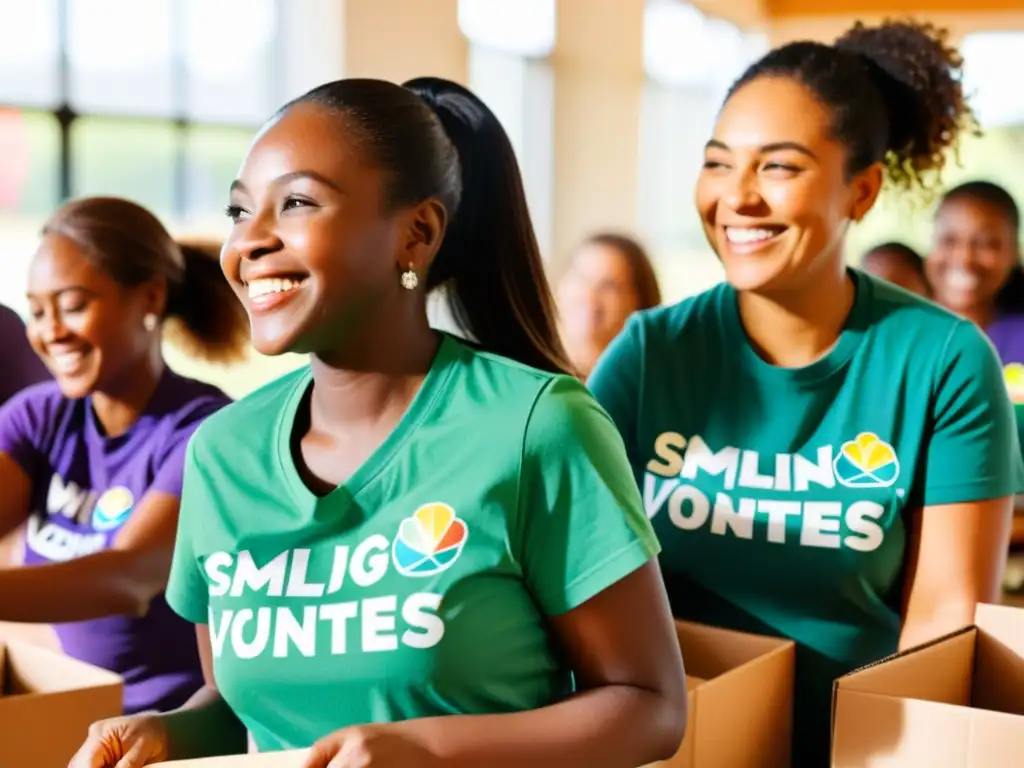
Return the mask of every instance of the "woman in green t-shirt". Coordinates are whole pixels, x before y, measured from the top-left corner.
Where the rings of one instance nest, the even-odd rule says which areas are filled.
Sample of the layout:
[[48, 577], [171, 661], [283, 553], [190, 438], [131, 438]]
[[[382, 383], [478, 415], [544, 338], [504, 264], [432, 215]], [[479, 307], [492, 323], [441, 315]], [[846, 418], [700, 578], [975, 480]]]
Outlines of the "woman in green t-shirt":
[[[660, 560], [677, 617], [793, 638], [798, 644], [793, 765], [828, 766], [832, 681], [852, 669], [971, 623], [976, 602], [997, 601], [1014, 493], [1022, 489], [1022, 469], [1010, 404], [993, 348], [975, 325], [905, 291], [844, 265], [843, 235], [873, 207], [884, 181], [909, 194], [942, 163], [961, 130], [973, 123], [960, 86], [958, 55], [933, 26], [893, 22], [873, 28], [857, 25], [832, 45], [801, 41], [772, 50], [748, 69], [730, 90], [706, 149], [695, 197], [708, 239], [724, 266], [727, 282], [674, 306], [640, 313], [609, 348], [591, 376], [591, 388], [621, 429], [650, 516], [664, 548]], [[864, 744], [886, 751], [898, 722], [885, 733], [865, 733]]]
[[[232, 187], [227, 212], [234, 225], [222, 252], [222, 268], [249, 313], [253, 344], [262, 354], [310, 353], [311, 365], [281, 378], [209, 419], [190, 442], [167, 602], [196, 626], [207, 684], [183, 709], [166, 714], [98, 723], [72, 765], [109, 768], [244, 751], [246, 729], [261, 752], [313, 746], [306, 768], [473, 766], [636, 766], [672, 755], [680, 743], [686, 720], [685, 677], [657, 560], [658, 548], [615, 426], [567, 368], [513, 150], [496, 117], [472, 93], [448, 81], [424, 78], [400, 86], [378, 80], [345, 79], [319, 87], [282, 109], [257, 136]], [[426, 292], [450, 282], [457, 316], [475, 343], [435, 332], [427, 323]]]

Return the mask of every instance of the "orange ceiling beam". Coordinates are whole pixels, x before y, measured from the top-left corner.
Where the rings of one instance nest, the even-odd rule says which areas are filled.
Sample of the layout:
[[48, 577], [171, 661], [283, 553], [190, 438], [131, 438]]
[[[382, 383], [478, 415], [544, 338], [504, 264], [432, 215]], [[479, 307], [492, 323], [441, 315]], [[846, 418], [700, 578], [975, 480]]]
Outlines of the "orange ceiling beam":
[[932, 13], [980, 13], [1013, 11], [1020, 12], [1024, 9], [1024, 0], [824, 0], [763, 0], [765, 12], [769, 18], [776, 18], [800, 16], [825, 16], [834, 15], [851, 16], [862, 15], [899, 17], [904, 16], [922, 17]]

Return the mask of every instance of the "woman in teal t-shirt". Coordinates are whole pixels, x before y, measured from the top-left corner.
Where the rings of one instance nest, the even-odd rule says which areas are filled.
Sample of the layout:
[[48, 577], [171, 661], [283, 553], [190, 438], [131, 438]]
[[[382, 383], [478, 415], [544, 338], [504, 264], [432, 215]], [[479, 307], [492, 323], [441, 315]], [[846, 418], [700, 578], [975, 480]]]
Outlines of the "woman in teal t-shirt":
[[[196, 626], [208, 685], [179, 712], [99, 723], [73, 765], [131, 768], [151, 762], [243, 751], [246, 729], [261, 752], [314, 746], [305, 767], [479, 765], [603, 765], [630, 768], [673, 755], [685, 730], [686, 682], [656, 555], [658, 548], [615, 426], [578, 380], [569, 376], [513, 150], [496, 117], [473, 94], [448, 81], [426, 78], [401, 85], [359, 78], [325, 84], [283, 108], [260, 133], [231, 189], [228, 214], [234, 226], [222, 252], [222, 268], [250, 315], [253, 345], [262, 353], [309, 352], [312, 364], [266, 386], [206, 423], [189, 445], [168, 604]], [[469, 344], [429, 328], [426, 292], [451, 280], [457, 318], [479, 343]]]
[[729, 92], [706, 150], [695, 196], [708, 239], [724, 266], [727, 282], [677, 305], [645, 312], [630, 322], [596, 367], [589, 383], [622, 432], [646, 508], [664, 549], [660, 560], [677, 617], [793, 638], [798, 644], [794, 766], [828, 766], [832, 681], [852, 669], [970, 623], [977, 601], [996, 601], [1014, 493], [1022, 488], [1022, 469], [1010, 406], [994, 350], [975, 326], [928, 302], [844, 265], [843, 234], [871, 210], [885, 178], [908, 193], [926, 172], [937, 170], [960, 129], [972, 123], [958, 79], [958, 57], [931, 26], [889, 22], [875, 29], [857, 25], [832, 45], [801, 41], [773, 50], [747, 70]]

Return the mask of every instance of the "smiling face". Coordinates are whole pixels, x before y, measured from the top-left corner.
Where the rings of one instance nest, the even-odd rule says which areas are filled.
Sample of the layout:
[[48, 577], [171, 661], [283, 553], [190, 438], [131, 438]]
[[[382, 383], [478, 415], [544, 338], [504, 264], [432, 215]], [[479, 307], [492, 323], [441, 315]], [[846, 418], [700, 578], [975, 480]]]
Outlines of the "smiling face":
[[992, 305], [1019, 259], [1013, 228], [1003, 213], [989, 203], [965, 196], [948, 199], [941, 205], [935, 222], [933, 250], [925, 262], [927, 273], [933, 286], [936, 300], [950, 310], [964, 314], [985, 313], [986, 308]]
[[782, 77], [759, 77], [740, 87], [725, 103], [705, 152], [705, 163], [697, 181], [696, 200], [707, 238], [724, 265], [727, 280], [738, 290], [770, 294], [801, 288], [823, 270], [841, 269], [841, 243], [849, 220], [861, 218], [871, 207], [881, 185], [881, 170], [875, 166], [849, 179], [846, 172], [847, 149], [830, 136], [830, 114], [800, 82]]
[[444, 229], [444, 211], [432, 201], [394, 211], [386, 209], [385, 176], [358, 151], [360, 142], [349, 136], [340, 117], [313, 104], [299, 103], [270, 124], [255, 141], [231, 190], [228, 212], [235, 223], [221, 254], [222, 269], [250, 315], [253, 345], [263, 354], [274, 355], [286, 352], [316, 352], [331, 348], [376, 317], [383, 323], [408, 310], [410, 295], [401, 288], [399, 274], [406, 268], [425, 269]]
[[53, 374], [63, 393], [70, 398], [81, 398], [95, 391], [116, 392], [125, 374], [150, 353], [160, 336], [145, 330], [143, 319], [148, 312], [158, 312], [163, 304], [163, 285], [157, 282], [130, 288], [120, 285], [86, 258], [80, 247], [68, 238], [52, 234], [44, 237], [30, 266], [28, 287], [29, 317], [27, 332], [32, 347]]

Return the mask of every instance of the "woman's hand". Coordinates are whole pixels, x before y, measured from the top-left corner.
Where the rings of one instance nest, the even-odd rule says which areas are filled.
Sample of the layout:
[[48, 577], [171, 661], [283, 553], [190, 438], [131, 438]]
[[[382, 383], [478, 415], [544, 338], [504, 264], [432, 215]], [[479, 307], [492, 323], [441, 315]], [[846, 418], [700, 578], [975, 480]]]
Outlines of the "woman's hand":
[[166, 728], [161, 718], [151, 715], [135, 715], [104, 720], [93, 724], [89, 730], [88, 738], [69, 763], [68, 768], [138, 768], [168, 759], [168, 737]]
[[335, 732], [315, 742], [302, 768], [436, 768], [441, 762], [423, 746], [412, 738], [402, 733], [398, 725], [368, 725], [346, 728]]

